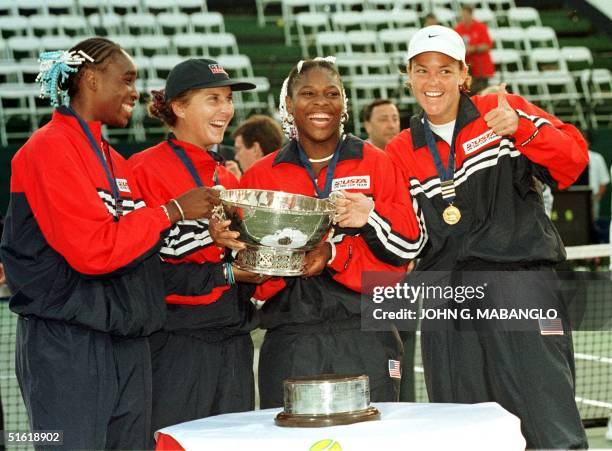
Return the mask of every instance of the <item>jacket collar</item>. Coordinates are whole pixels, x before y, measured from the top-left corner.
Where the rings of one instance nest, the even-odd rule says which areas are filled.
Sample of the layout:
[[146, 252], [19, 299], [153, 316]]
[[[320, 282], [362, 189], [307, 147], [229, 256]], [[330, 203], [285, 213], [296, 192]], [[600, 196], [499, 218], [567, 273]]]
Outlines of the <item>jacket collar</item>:
[[[467, 94], [461, 93], [460, 100], [456, 121], [459, 132], [467, 125], [481, 116], [478, 110]], [[423, 122], [424, 118], [424, 111], [411, 117], [410, 124], [411, 138], [412, 136], [413, 151], [426, 145]], [[434, 134], [436, 141], [441, 141], [441, 138]]]
[[[52, 117], [52, 121], [60, 122], [67, 125], [71, 128], [75, 129], [79, 131], [85, 135], [84, 129], [82, 130], [77, 118], [70, 114], [68, 108], [64, 106], [59, 106], [53, 113]], [[102, 126], [101, 122], [97, 121], [86, 121], [93, 136], [97, 143], [102, 143]]]
[[[364, 142], [360, 139], [351, 134], [347, 134], [341, 146], [340, 150], [339, 161], [363, 158], [363, 146]], [[289, 163], [302, 166], [299, 156], [296, 139], [292, 139], [280, 149], [273, 162], [273, 166], [282, 163]]]

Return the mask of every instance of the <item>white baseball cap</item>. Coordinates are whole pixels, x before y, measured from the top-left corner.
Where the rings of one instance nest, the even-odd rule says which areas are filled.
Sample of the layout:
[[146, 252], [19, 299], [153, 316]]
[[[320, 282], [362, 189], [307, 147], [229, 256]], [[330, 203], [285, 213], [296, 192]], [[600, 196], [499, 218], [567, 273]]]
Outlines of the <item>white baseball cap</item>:
[[456, 32], [452, 29], [441, 25], [433, 25], [421, 29], [414, 34], [409, 43], [408, 53], [407, 57], [408, 61], [417, 55], [426, 52], [437, 52], [445, 54], [456, 60], [461, 61], [465, 63], [465, 58], [466, 50], [463, 38]]

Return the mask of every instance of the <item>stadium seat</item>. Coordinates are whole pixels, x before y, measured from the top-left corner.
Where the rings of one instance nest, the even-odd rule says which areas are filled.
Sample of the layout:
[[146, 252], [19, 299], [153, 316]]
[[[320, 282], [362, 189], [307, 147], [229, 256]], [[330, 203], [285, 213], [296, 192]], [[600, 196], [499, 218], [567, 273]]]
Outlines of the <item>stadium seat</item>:
[[208, 12], [207, 1], [205, 0], [174, 0], [176, 6], [179, 12], [190, 15], [196, 13]]
[[187, 16], [189, 17], [190, 27], [191, 31], [195, 33], [225, 33], [225, 26], [222, 14], [218, 12], [198, 12]]
[[7, 42], [8, 56], [16, 60], [21, 60], [25, 58], [30, 58], [34, 59], [38, 58], [40, 50], [40, 38], [29, 36], [15, 36], [8, 39]]
[[293, 38], [293, 28], [296, 24], [296, 15], [300, 12], [316, 12], [314, 6], [310, 0], [282, 0], [281, 9], [282, 7], [282, 18], [284, 26], [285, 44], [289, 46], [292, 44]]
[[254, 77], [254, 74], [251, 62], [249, 56], [238, 54], [240, 55], [220, 55], [215, 58], [218, 62], [225, 70], [230, 72], [230, 77], [241, 78], [250, 78]]
[[508, 10], [508, 21], [510, 26], [522, 27], [524, 28], [532, 25], [539, 26], [543, 26], [538, 12], [535, 8], [529, 7], [516, 7]]
[[209, 53], [206, 40], [202, 39], [203, 35], [195, 33], [188, 33], [186, 34], [178, 34], [172, 37], [173, 46], [178, 54], [185, 57], [200, 57], [207, 56]]
[[89, 24], [84, 16], [76, 15], [62, 15], [58, 17], [58, 26], [60, 33], [69, 36], [82, 36], [92, 34], [92, 31]]
[[535, 26], [531, 26], [524, 30], [523, 29], [528, 52], [534, 48], [545, 47], [559, 48], [559, 44], [557, 38], [555, 30], [551, 27]]
[[141, 6], [140, 0], [107, 0], [109, 12], [122, 15], [128, 13], [143, 13]]
[[144, 12], [149, 14], [156, 15], [162, 13], [174, 13], [178, 12], [178, 8], [176, 8], [176, 3], [165, 0], [142, 0], [142, 4]]
[[[0, 85], [0, 141], [3, 146], [7, 146], [11, 137], [20, 138], [27, 138], [37, 128], [36, 117], [34, 109], [34, 98], [40, 91], [37, 84], [32, 84], [26, 85], [19, 83], [17, 84], [4, 84]], [[13, 131], [9, 132], [7, 126], [10, 120], [17, 118], [25, 125], [22, 131], [15, 132]]]
[[309, 47], [315, 43], [315, 37], [317, 33], [331, 30], [329, 23], [327, 13], [320, 13], [302, 12], [297, 14], [296, 19], [299, 41], [302, 52], [302, 58], [309, 58]]
[[160, 32], [156, 18], [152, 13], [127, 13], [123, 18], [124, 29], [130, 34], [135, 35], [150, 34], [152, 35], [161, 33]]
[[369, 30], [364, 31], [358, 30], [347, 31], [346, 35], [350, 48], [350, 52], [381, 52], [382, 48], [377, 38], [377, 32]]
[[377, 98], [392, 98], [396, 99], [400, 97], [400, 93], [403, 89], [400, 74], [392, 74], [374, 75], [370, 74], [365, 76], [357, 76], [351, 78], [347, 88], [350, 98], [351, 115], [353, 120], [354, 132], [357, 136], [363, 133], [362, 128], [361, 111], [366, 104]]
[[494, 42], [495, 48], [501, 48], [512, 49], [523, 52], [527, 50], [527, 45], [524, 38], [523, 28], [517, 27], [500, 27], [490, 29], [489, 32], [491, 37]]
[[410, 10], [399, 10], [393, 11], [390, 15], [390, 19], [394, 27], [398, 28], [407, 27], [420, 27], [419, 17], [416, 11]]
[[104, 14], [94, 13], [88, 16], [89, 26], [99, 35], [104, 36], [108, 34], [120, 34], [124, 32], [122, 17], [113, 13]]
[[345, 82], [349, 82], [352, 78], [371, 74], [376, 75], [387, 74], [391, 74], [393, 69], [392, 62], [392, 58], [383, 53], [337, 53], [336, 65]]
[[581, 77], [581, 83], [584, 91], [588, 96], [588, 111], [591, 125], [595, 128], [598, 128], [600, 123], [607, 127], [612, 127], [612, 76], [609, 69], [603, 68], [589, 70], [584, 70]]
[[392, 28], [395, 26], [393, 22], [391, 14], [389, 12], [382, 10], [370, 10], [363, 14], [364, 23], [366, 28], [375, 31]]
[[84, 16], [88, 16], [91, 14], [98, 14], [102, 15], [109, 12], [107, 8], [108, 5], [106, 0], [78, 0], [79, 12]]
[[77, 0], [47, 0], [47, 10], [48, 14], [53, 15], [75, 15], [79, 13], [79, 9], [77, 4]]
[[47, 5], [45, 1], [37, 0], [19, 0], [15, 2], [17, 6], [17, 13], [22, 16], [29, 16], [35, 14], [48, 14]]
[[170, 54], [168, 55], [155, 55], [150, 58], [150, 66], [153, 78], [165, 80], [172, 68], [184, 60], [184, 58], [178, 55], [174, 54]]
[[346, 33], [335, 31], [323, 32], [317, 34], [315, 38], [315, 43], [317, 55], [333, 55], [339, 52], [350, 52], [351, 50]]
[[473, 10], [473, 16], [475, 20], [485, 23], [488, 26], [489, 30], [494, 29], [498, 27], [498, 23], [496, 18], [496, 14], [489, 8], [477, 8]]
[[446, 8], [436, 8], [432, 10], [432, 11], [435, 16], [440, 24], [450, 27], [454, 27], [457, 22], [457, 15], [453, 10]]
[[240, 123], [254, 113], [268, 113], [276, 110], [276, 106], [270, 90], [270, 81], [265, 77], [252, 77], [254, 78], [242, 79], [238, 78], [237, 81], [246, 81], [256, 84], [256, 89], [245, 91], [234, 91], [234, 102], [236, 114], [236, 123]]
[[54, 51], [60, 49], [69, 49], [75, 45], [80, 39], [66, 36], [55, 35], [57, 36], [44, 36], [40, 38], [40, 51]]
[[155, 17], [159, 28], [163, 34], [171, 36], [180, 33], [186, 33], [190, 31], [190, 20], [188, 15], [181, 13], [161, 13]]
[[568, 68], [562, 53], [558, 48], [537, 48], [531, 50], [528, 54], [530, 62], [530, 66], [532, 70], [547, 71], [557, 71], [568, 72]]
[[404, 66], [406, 62], [408, 50], [408, 44], [413, 35], [418, 31], [418, 28], [402, 28], [382, 30], [378, 32], [378, 39], [385, 53], [392, 56], [395, 63]]
[[239, 53], [237, 42], [235, 36], [231, 33], [211, 33], [207, 34], [199, 34], [199, 38], [204, 46], [206, 46], [208, 50], [208, 54], [214, 57], [218, 55], [238, 55]]
[[55, 35], [59, 34], [58, 16], [34, 14], [28, 17], [29, 27], [30, 34], [39, 37], [47, 35]]
[[504, 73], [516, 71], [520, 71], [524, 70], [524, 68], [520, 53], [516, 50], [510, 49], [491, 49], [491, 56], [497, 72], [498, 71]]
[[[282, 5], [283, 1], [281, 0], [255, 0], [256, 5], [258, 25], [261, 27], [265, 26], [266, 21], [266, 17], [265, 10], [267, 5], [274, 4]], [[274, 17], [270, 16], [269, 19], [276, 20], [279, 18], [275, 16]]]
[[0, 16], [0, 34], [3, 39], [7, 39], [14, 36], [26, 36], [29, 31], [29, 22], [26, 17], [16, 16]]
[[170, 38], [168, 36], [158, 35], [140, 35], [135, 37], [138, 45], [138, 49], [137, 54], [146, 56], [163, 55], [167, 55], [172, 53], [171, 42]]
[[350, 30], [365, 30], [365, 16], [369, 13], [362, 14], [361, 12], [353, 11], [339, 11], [341, 12], [332, 13], [331, 18], [332, 30], [336, 31], [347, 32]]

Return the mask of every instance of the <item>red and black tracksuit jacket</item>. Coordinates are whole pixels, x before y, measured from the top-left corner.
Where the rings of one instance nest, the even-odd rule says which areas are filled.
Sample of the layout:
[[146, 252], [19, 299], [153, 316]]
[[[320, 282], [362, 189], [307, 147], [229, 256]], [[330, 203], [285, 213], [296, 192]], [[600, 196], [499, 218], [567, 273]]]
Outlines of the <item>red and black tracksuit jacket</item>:
[[61, 108], [54, 112], [51, 121], [34, 133], [12, 159], [11, 197], [2, 240], [1, 254], [12, 294], [9, 307], [20, 315], [62, 321], [95, 330], [123, 336], [144, 336], [158, 330], [165, 320], [164, 293], [157, 254], [171, 223], [161, 208], [146, 208], [126, 161], [101, 139], [101, 123], [92, 121], [88, 124], [97, 142], [101, 142], [103, 151], [119, 188], [119, 209], [116, 204], [103, 168], [76, 119]]
[[[223, 272], [224, 249], [214, 245], [209, 233], [207, 219], [179, 221], [170, 229], [159, 252], [162, 260], [168, 315], [164, 330], [187, 330], [195, 334], [198, 329], [230, 331], [234, 330], [253, 329], [252, 306], [248, 301], [254, 287], [247, 284], [228, 286]], [[139, 188], [147, 205], [156, 206], [164, 204], [197, 186], [188, 169], [174, 152], [167, 140], [131, 157], [129, 161]], [[171, 135], [170, 139], [184, 150], [205, 186], [223, 185], [227, 189], [237, 188], [239, 182], [221, 163], [205, 150], [187, 142], [181, 141]], [[248, 302], [237, 302], [237, 296], [244, 291], [245, 298]]]
[[[497, 94], [486, 96], [461, 96], [457, 118], [459, 129], [455, 147], [456, 170], [454, 175], [456, 194], [454, 204], [461, 212], [461, 220], [453, 226], [444, 223], [442, 213], [449, 203], [442, 198], [440, 182], [433, 159], [426, 144], [423, 125], [423, 114], [412, 117], [409, 129], [404, 130], [387, 145], [386, 151], [402, 173], [409, 190], [424, 214], [429, 240], [420, 257], [419, 269], [448, 270], [469, 266], [479, 266], [479, 262], [498, 263], [502, 266], [552, 264], [565, 260], [566, 254], [558, 232], [544, 211], [542, 199], [534, 183], [534, 176], [555, 189], [564, 189], [573, 183], [589, 162], [586, 144], [579, 131], [573, 126], [562, 122], [519, 96], [509, 94], [508, 101], [519, 115], [519, 127], [513, 136], [497, 136], [487, 125], [483, 118], [485, 114], [498, 106]], [[438, 136], [434, 135], [444, 167], [448, 164], [449, 145]]]
[[[263, 306], [261, 320], [263, 328], [270, 329], [297, 324], [311, 324], [348, 319], [360, 314], [360, 296], [362, 271], [392, 271], [405, 274], [407, 263], [420, 252], [426, 241], [426, 234], [420, 212], [415, 210], [407, 192], [397, 189], [395, 168], [384, 152], [354, 136], [348, 135], [341, 146], [339, 160], [333, 176], [332, 191], [343, 189], [352, 192], [360, 192], [373, 198], [375, 205], [366, 225], [359, 229], [353, 229], [336, 227], [333, 236], [327, 239], [332, 243], [332, 259], [325, 270], [318, 276], [305, 279], [300, 277], [272, 279], [257, 287], [253, 297], [259, 301], [267, 300]], [[311, 196], [317, 196], [313, 184], [306, 170], [300, 162], [296, 141], [292, 140], [281, 149], [256, 162], [243, 176], [240, 182], [240, 187], [280, 191]], [[323, 189], [328, 168], [323, 168], [317, 179], [319, 189]]]

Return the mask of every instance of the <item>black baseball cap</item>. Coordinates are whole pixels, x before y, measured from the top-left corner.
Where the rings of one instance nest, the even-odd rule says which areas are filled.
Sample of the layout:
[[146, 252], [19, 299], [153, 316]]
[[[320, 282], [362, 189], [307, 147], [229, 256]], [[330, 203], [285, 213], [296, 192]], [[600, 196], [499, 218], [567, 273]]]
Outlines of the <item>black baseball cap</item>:
[[165, 94], [165, 100], [169, 101], [186, 91], [191, 89], [229, 86], [234, 91], [241, 91], [255, 89], [256, 85], [248, 82], [232, 81], [227, 73], [218, 62], [210, 59], [197, 59], [193, 58], [182, 62], [176, 65], [170, 72], [166, 81]]

